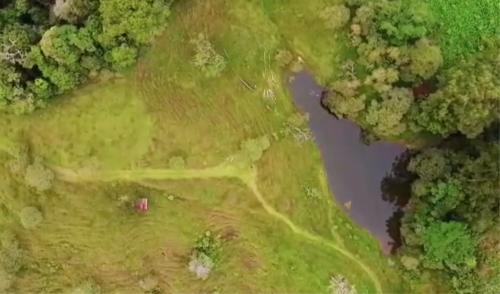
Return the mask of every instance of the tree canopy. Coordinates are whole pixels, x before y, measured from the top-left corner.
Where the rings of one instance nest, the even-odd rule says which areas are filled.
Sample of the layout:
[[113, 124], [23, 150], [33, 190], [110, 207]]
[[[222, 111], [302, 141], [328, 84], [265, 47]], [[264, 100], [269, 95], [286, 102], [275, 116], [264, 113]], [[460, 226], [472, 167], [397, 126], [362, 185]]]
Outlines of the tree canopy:
[[412, 158], [408, 166], [409, 171], [413, 172], [417, 177], [412, 186], [412, 196], [402, 223], [402, 230], [406, 247], [403, 251], [404, 256], [412, 255], [422, 261], [421, 269], [441, 269], [450, 276], [454, 287], [458, 292], [474, 292], [484, 284], [488, 284], [493, 277], [500, 273], [491, 264], [500, 263], [500, 258], [493, 253], [496, 249], [489, 244], [498, 242], [498, 236], [500, 205], [500, 150], [497, 140], [491, 141], [483, 137], [466, 143], [463, 139], [450, 141], [448, 146], [427, 149]]
[[[446, 136], [460, 132], [471, 138], [476, 137], [500, 115], [497, 105], [500, 101], [500, 40], [494, 36], [482, 43], [482, 52], [454, 64], [445, 66], [444, 58], [446, 47], [441, 47], [436, 17], [425, 1], [389, 0], [377, 1], [366, 0], [364, 1], [346, 1], [352, 16], [349, 20], [345, 31], [357, 53], [355, 58], [347, 60], [338, 78], [331, 83], [332, 93], [327, 104], [335, 114], [355, 120], [378, 137], [394, 139], [409, 134], [429, 133], [440, 136]], [[332, 14], [340, 23], [345, 23], [344, 14]], [[338, 24], [337, 29], [344, 28]]]
[[165, 25], [169, 12], [170, 0], [148, 0], [144, 1], [122, 0], [59, 0], [53, 1], [11, 0], [4, 4], [0, 14], [0, 109], [8, 112], [21, 113], [30, 112], [45, 105], [47, 101], [57, 95], [72, 89], [104, 69], [121, 71], [133, 65], [139, 54], [140, 49], [150, 43], [154, 37], [160, 33]]

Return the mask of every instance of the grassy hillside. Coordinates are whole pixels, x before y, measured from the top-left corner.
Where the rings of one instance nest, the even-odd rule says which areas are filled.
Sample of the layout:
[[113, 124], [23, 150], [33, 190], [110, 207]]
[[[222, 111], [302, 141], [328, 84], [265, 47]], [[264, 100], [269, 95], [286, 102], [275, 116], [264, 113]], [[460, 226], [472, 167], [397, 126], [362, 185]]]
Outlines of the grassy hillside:
[[[35, 292], [54, 292], [97, 284], [106, 293], [133, 293], [156, 290], [162, 293], [230, 293], [297, 292], [324, 293], [328, 291], [330, 276], [341, 274], [361, 293], [401, 293], [407, 290], [392, 262], [381, 254], [378, 243], [363, 230], [353, 224], [333, 201], [326, 185], [319, 152], [311, 141], [299, 142], [289, 133], [290, 123], [298, 114], [284, 86], [285, 75], [273, 59], [278, 50], [288, 48], [303, 55], [307, 63], [333, 76], [335, 60], [323, 60], [315, 51], [333, 53], [342, 51], [332, 34], [314, 23], [314, 12], [327, 5], [326, 1], [291, 1], [285, 5], [278, 1], [209, 0], [205, 1], [180, 1], [173, 6], [172, 18], [166, 31], [134, 69], [123, 76], [91, 84], [27, 118], [2, 117], [2, 147], [6, 151], [2, 157], [1, 172], [2, 228], [15, 234], [23, 251], [22, 266], [12, 287], [20, 293]], [[28, 145], [32, 156], [40, 157], [56, 174], [51, 190], [40, 192], [26, 186], [23, 180], [5, 166], [20, 147]], [[220, 235], [222, 246], [221, 257], [207, 280], [199, 280], [187, 269], [196, 239], [209, 230]], [[195, 50], [191, 40], [203, 33], [228, 63], [219, 77], [208, 77], [192, 63]], [[241, 154], [241, 143], [263, 136], [270, 138], [270, 147], [248, 162]], [[35, 206], [42, 212], [43, 220], [35, 229], [24, 229], [19, 222], [19, 214], [24, 206]], [[132, 209], [135, 200], [144, 197], [149, 198], [150, 210], [143, 215]], [[317, 190], [315, 198], [307, 197], [306, 188]], [[145, 287], [145, 280], [157, 282], [152, 289]], [[316, 45], [314, 37], [329, 40]]]

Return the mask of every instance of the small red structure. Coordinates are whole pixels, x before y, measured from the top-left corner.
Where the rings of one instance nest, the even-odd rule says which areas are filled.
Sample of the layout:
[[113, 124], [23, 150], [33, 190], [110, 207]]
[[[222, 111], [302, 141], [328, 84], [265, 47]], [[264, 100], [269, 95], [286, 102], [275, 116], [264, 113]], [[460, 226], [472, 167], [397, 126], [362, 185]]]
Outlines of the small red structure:
[[145, 213], [149, 210], [148, 199], [146, 198], [142, 198], [138, 199], [135, 205], [135, 208], [137, 212], [141, 213]]

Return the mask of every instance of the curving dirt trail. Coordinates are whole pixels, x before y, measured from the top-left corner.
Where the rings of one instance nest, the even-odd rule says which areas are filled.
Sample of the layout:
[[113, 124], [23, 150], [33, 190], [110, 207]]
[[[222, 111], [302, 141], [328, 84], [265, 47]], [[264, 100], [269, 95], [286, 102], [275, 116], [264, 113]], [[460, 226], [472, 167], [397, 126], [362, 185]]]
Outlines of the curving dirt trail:
[[334, 250], [356, 263], [368, 276], [372, 282], [378, 293], [383, 293], [382, 287], [379, 280], [374, 272], [365, 264], [344, 248], [323, 237], [313, 234], [296, 225], [292, 220], [285, 215], [275, 210], [266, 200], [258, 188], [257, 181], [257, 169], [253, 167], [245, 169], [239, 168], [226, 164], [222, 164], [217, 166], [201, 169], [146, 169], [124, 170], [99, 171], [93, 170], [75, 170], [59, 167], [52, 167], [58, 179], [63, 181], [75, 183], [82, 182], [104, 181], [105, 182], [122, 180], [123, 181], [163, 180], [197, 179], [220, 178], [235, 178], [240, 180], [248, 186], [264, 209], [268, 214], [284, 223], [291, 231], [303, 238]]

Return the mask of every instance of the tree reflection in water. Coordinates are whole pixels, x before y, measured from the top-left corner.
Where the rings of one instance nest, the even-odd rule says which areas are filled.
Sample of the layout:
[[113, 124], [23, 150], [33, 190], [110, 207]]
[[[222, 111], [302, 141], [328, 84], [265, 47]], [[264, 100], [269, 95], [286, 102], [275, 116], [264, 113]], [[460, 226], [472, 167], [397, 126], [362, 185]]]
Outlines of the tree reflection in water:
[[407, 150], [395, 159], [392, 166], [391, 173], [385, 176], [381, 183], [382, 199], [393, 204], [397, 208], [392, 215], [386, 222], [387, 232], [393, 241], [390, 243], [391, 249], [391, 253], [395, 253], [397, 249], [401, 246], [403, 240], [400, 232], [401, 222], [404, 215], [404, 209], [408, 202], [411, 196], [411, 184], [415, 179], [415, 175], [407, 171], [407, 166], [414, 152]]

